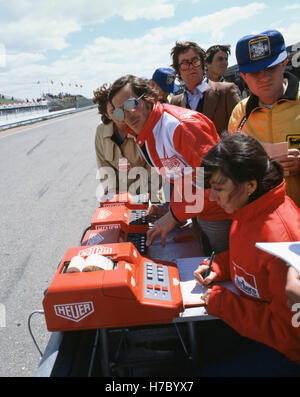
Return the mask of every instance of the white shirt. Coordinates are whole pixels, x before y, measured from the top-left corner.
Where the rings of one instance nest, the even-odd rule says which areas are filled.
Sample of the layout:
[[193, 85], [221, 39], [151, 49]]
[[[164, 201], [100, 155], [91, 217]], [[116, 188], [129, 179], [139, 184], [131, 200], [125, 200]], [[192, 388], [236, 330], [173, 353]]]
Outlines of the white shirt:
[[195, 87], [193, 95], [189, 90], [185, 89], [184, 94], [185, 101], [193, 111], [196, 109], [199, 102], [202, 98], [204, 94], [204, 92], [211, 88], [209, 86], [208, 84], [204, 79], [200, 84]]

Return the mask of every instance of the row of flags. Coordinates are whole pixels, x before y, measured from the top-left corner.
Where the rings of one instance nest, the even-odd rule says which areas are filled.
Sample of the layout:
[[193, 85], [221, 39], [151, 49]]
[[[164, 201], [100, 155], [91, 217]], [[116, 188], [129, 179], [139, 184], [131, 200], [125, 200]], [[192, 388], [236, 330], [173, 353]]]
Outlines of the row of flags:
[[[83, 85], [79, 84], [74, 84], [75, 87], [80, 88], [78, 87], [83, 88]], [[70, 87], [73, 85], [70, 83], [68, 84], [65, 84], [65, 85]], [[54, 82], [53, 80], [52, 80], [50, 82], [53, 86]], [[60, 82], [61, 86], [64, 86], [64, 84], [63, 82]], [[39, 81], [37, 81], [38, 86], [40, 84], [42, 83]]]

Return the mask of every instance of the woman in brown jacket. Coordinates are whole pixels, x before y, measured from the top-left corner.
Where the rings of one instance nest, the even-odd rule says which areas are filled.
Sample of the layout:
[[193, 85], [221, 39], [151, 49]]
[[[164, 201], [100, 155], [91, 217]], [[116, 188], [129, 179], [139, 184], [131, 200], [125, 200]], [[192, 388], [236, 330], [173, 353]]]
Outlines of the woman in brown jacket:
[[[141, 155], [137, 146], [134, 141], [133, 137], [127, 133], [127, 128], [126, 124], [115, 119], [112, 113], [114, 109], [108, 99], [110, 88], [106, 83], [94, 92], [93, 102], [98, 104], [98, 109], [102, 121], [97, 128], [95, 138], [95, 147], [98, 169], [97, 178], [100, 179], [100, 184], [97, 190], [97, 197], [107, 193], [113, 193], [128, 192], [135, 194], [151, 193], [151, 183], [156, 184], [156, 188], [152, 188], [153, 192], [158, 192], [162, 180], [153, 172], [151, 175], [151, 167], [145, 161]], [[163, 198], [160, 192], [158, 201], [163, 202]], [[142, 178], [140, 172], [144, 173]], [[151, 198], [155, 203], [155, 198]]]

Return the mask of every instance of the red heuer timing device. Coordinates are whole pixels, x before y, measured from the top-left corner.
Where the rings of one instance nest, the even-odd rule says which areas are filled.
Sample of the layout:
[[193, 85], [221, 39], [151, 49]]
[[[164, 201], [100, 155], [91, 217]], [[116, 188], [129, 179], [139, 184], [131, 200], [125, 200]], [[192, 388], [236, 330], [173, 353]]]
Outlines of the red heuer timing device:
[[149, 227], [148, 222], [148, 218], [146, 209], [130, 209], [123, 205], [122, 206], [104, 207], [97, 208], [91, 222], [91, 230], [88, 230], [83, 238], [82, 243], [83, 245], [87, 244], [91, 245], [118, 242], [131, 242], [134, 244], [141, 254], [146, 254], [147, 250], [146, 243], [146, 233]]
[[128, 192], [123, 192], [125, 193], [113, 194], [108, 194], [107, 196], [107, 200], [103, 202], [100, 202], [99, 207], [108, 207], [121, 206], [125, 205], [127, 208], [132, 209], [140, 209], [140, 210], [144, 209], [148, 209], [149, 205], [149, 195], [148, 193], [136, 195], [133, 195]]
[[147, 232], [149, 227], [148, 222], [147, 210], [132, 210], [123, 205], [124, 206], [97, 208], [92, 219], [91, 224], [91, 229], [96, 230], [102, 230], [106, 225], [110, 226], [114, 225], [119, 227], [126, 233], [136, 232], [137, 233], [143, 233]]
[[[170, 322], [184, 310], [178, 270], [176, 264], [170, 262], [156, 261], [141, 256], [131, 242], [69, 248], [60, 264], [52, 282], [45, 295], [43, 304], [48, 331], [64, 331], [131, 326]], [[86, 260], [91, 255], [104, 255], [113, 261], [113, 268], [109, 270], [103, 270], [87, 272], [66, 273], [68, 266], [74, 256], [82, 257]]]

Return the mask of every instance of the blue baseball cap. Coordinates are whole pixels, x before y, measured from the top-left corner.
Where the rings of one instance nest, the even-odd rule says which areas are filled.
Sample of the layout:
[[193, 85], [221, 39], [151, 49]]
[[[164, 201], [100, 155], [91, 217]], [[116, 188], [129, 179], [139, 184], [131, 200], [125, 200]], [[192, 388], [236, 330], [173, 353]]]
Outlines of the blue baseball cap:
[[236, 55], [239, 71], [243, 73], [251, 73], [266, 69], [276, 65], [283, 61], [287, 58], [287, 52], [283, 36], [278, 30], [268, 30], [256, 35], [250, 35], [242, 37], [237, 43], [236, 48]]
[[159, 68], [157, 69], [156, 69], [152, 77], [152, 80], [155, 81], [162, 90], [169, 93], [176, 93], [179, 89], [175, 83], [176, 74], [174, 70], [170, 68]]

